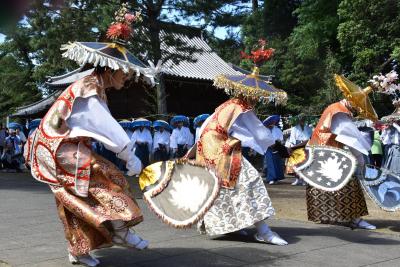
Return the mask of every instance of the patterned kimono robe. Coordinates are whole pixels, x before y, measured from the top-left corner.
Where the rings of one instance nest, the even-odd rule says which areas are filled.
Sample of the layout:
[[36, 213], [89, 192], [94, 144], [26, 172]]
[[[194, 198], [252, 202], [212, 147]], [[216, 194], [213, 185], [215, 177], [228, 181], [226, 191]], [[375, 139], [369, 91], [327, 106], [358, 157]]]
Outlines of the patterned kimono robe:
[[262, 179], [258, 172], [241, 154], [242, 145], [251, 148], [259, 153], [264, 154], [268, 147], [274, 143], [272, 138], [246, 102], [240, 99], [231, 99], [219, 106], [216, 110], [203, 124], [200, 130], [200, 137], [197, 143], [196, 161], [215, 171], [222, 184], [219, 194], [213, 205], [205, 215], [202, 223], [199, 224], [200, 230], [210, 235], [218, 235], [233, 232], [250, 226], [275, 214], [275, 212]]
[[[25, 153], [26, 162], [31, 166], [31, 171], [34, 178], [49, 185], [55, 196], [58, 213], [63, 224], [70, 253], [77, 256], [86, 254], [92, 250], [111, 244], [113, 232], [109, 221], [116, 220], [125, 221], [127, 225], [134, 225], [142, 221], [142, 214], [133, 197], [128, 183], [122, 174], [113, 164], [91, 151], [90, 138], [94, 137], [112, 151], [119, 152], [128, 145], [129, 139], [124, 131], [112, 117], [105, 104], [100, 98], [97, 77], [93, 75], [85, 77], [68, 87], [59, 97], [52, 106], [26, 144]], [[132, 170], [132, 158], [124, 157], [131, 165], [127, 168]], [[136, 166], [136, 173], [141, 170]]]
[[[351, 179], [348, 184], [338, 191], [332, 192], [328, 192], [315, 188], [311, 186], [307, 186], [306, 194], [308, 218], [311, 221], [322, 223], [339, 223], [348, 222], [352, 220], [368, 214], [366, 203], [360, 183], [357, 179]], [[362, 134], [358, 130], [354, 124], [350, 120], [351, 113], [342, 103], [338, 102], [327, 107], [323, 113], [315, 129], [309, 142], [309, 145], [324, 145], [341, 148], [346, 145], [353, 149], [352, 152], [360, 155], [359, 151], [368, 155], [367, 146], [363, 140]], [[362, 156], [357, 158], [362, 160]]]

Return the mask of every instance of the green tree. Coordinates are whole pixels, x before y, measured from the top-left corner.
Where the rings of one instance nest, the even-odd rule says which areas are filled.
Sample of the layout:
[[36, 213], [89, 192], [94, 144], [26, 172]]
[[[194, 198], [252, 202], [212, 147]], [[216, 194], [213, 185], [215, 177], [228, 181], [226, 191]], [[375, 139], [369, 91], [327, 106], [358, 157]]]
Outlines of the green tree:
[[70, 41], [95, 41], [98, 37], [98, 31], [96, 26], [100, 19], [98, 15], [99, 11], [92, 8], [96, 1], [85, 0], [87, 1], [66, 0], [65, 5], [58, 8], [54, 8], [41, 1], [35, 1], [26, 15], [24, 23], [29, 31], [30, 43], [32, 51], [31, 55], [31, 59], [36, 65], [34, 69], [33, 77], [39, 84], [44, 82], [47, 76], [62, 74], [67, 70], [71, 70], [77, 67], [75, 63], [62, 57], [60, 49], [61, 45], [68, 43]]
[[345, 70], [349, 75], [351, 79], [360, 84], [365, 85], [372, 75], [381, 72], [385, 72], [390, 71], [392, 59], [400, 60], [400, 2], [396, 0], [342, 0], [339, 6], [338, 11], [340, 22], [338, 26], [338, 39], [343, 53], [347, 62], [345, 66]]
[[263, 24], [264, 36], [270, 38], [278, 36], [278, 37], [285, 38], [289, 36], [297, 23], [297, 16], [293, 13], [300, 5], [302, 1], [300, 0], [289, 0], [285, 1], [277, 0], [270, 0], [268, 1], [264, 1], [263, 12]]
[[[342, 0], [338, 9], [338, 14], [340, 19], [340, 23], [338, 27], [338, 39], [340, 44], [343, 60], [342, 64], [345, 72], [351, 80], [362, 86], [366, 86], [369, 79], [376, 74], [389, 72], [392, 68], [396, 66], [400, 59], [400, 2], [396, 0], [379, 0], [375, 1], [369, 0]], [[371, 98], [379, 116], [386, 115], [392, 111], [390, 99], [381, 95], [375, 94]]]
[[13, 32], [13, 42], [5, 42], [0, 45], [0, 63], [2, 67], [0, 69], [0, 116], [3, 116], [11, 114], [14, 108], [21, 105], [27, 104], [40, 98], [41, 95], [38, 90], [34, 78], [33, 80], [34, 65], [30, 58], [30, 54], [32, 50], [29, 42], [29, 38], [27, 31], [24, 27], [18, 26], [16, 31]]
[[40, 99], [41, 95], [38, 90], [35, 83], [31, 77], [31, 70], [28, 65], [22, 62], [18, 62], [13, 56], [9, 55], [0, 57], [0, 64], [3, 68], [0, 68], [0, 116], [2, 117], [11, 114], [14, 108], [31, 102]]
[[[317, 113], [321, 111], [321, 107], [326, 106], [329, 100], [326, 98], [318, 98], [324, 102], [317, 101], [317, 105], [312, 100], [321, 91], [328, 90], [332, 87], [325, 88], [330, 84], [332, 77], [331, 73], [326, 74], [329, 58], [336, 58], [339, 45], [336, 38], [339, 19], [337, 13], [337, 8], [340, 0], [304, 0], [294, 13], [298, 19], [298, 24], [293, 30], [288, 40], [289, 44], [284, 59], [283, 67], [280, 73], [280, 78], [291, 96], [295, 94], [296, 98], [291, 98], [289, 107], [295, 111], [299, 112], [305, 106], [310, 106], [309, 112]], [[336, 68], [338, 72], [341, 68]], [[336, 64], [340, 64], [338, 60]]]

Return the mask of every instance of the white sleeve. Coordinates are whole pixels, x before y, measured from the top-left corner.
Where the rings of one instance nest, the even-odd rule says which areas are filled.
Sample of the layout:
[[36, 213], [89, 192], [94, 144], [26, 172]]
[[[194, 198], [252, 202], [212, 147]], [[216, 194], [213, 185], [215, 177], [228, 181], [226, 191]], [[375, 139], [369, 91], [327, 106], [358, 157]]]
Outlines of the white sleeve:
[[153, 142], [153, 138], [151, 134], [150, 130], [147, 130], [147, 133], [146, 136], [147, 134], [148, 146], [149, 151], [151, 154]]
[[297, 131], [296, 127], [292, 127], [290, 134], [289, 141], [288, 139], [289, 147], [295, 146], [297, 142], [296, 137], [296, 131]]
[[172, 133], [170, 137], [170, 148], [175, 149], [177, 148], [176, 137], [177, 130], [176, 132], [175, 129], [172, 131]]
[[153, 154], [154, 152], [158, 147], [159, 132], [156, 131], [154, 134], [153, 139], [153, 143], [152, 150]]
[[19, 137], [20, 139], [24, 144], [27, 140], [25, 134], [21, 131]]
[[137, 133], [136, 135], [136, 129], [132, 134], [130, 138], [130, 140], [134, 145], [135, 143], [137, 138], [136, 137]]
[[87, 98], [79, 98], [75, 100], [71, 115], [67, 120], [67, 124], [71, 130], [70, 136], [75, 137], [82, 136], [91, 137], [101, 142], [110, 150], [115, 153], [119, 153], [129, 142], [129, 138], [123, 129], [111, 115], [105, 103], [96, 96], [92, 96]]
[[400, 127], [397, 123], [393, 123], [393, 127], [400, 133]]
[[257, 117], [253, 111], [248, 111], [239, 115], [229, 130], [229, 135], [240, 140], [243, 146], [248, 147], [263, 155], [270, 146], [274, 144], [274, 141], [272, 136], [265, 127], [262, 123]]
[[96, 96], [92, 96], [87, 98], [80, 98], [76, 99], [73, 106], [71, 115], [67, 120], [68, 127], [71, 128], [70, 137], [75, 137], [84, 136], [93, 138], [104, 144], [107, 149], [115, 153], [122, 153], [117, 156], [127, 162], [127, 167], [130, 172], [134, 166], [136, 172], [139, 165], [135, 162], [140, 160], [135, 156], [128, 136], [121, 126], [119, 124], [111, 115], [105, 103]]
[[331, 131], [337, 136], [335, 140], [343, 144], [356, 150], [365, 155], [369, 155], [370, 146], [364, 135], [361, 133], [348, 115], [344, 113], [339, 113], [333, 116], [331, 127]]
[[164, 132], [164, 136], [165, 135], [163, 139], [164, 139], [165, 144], [168, 151], [170, 150], [170, 138], [171, 134], [168, 132]]
[[192, 134], [191, 133], [189, 128], [184, 126], [181, 130], [180, 133], [182, 137], [185, 141], [184, 142], [185, 145], [191, 146], [192, 144], [193, 141], [194, 143], [194, 138]]

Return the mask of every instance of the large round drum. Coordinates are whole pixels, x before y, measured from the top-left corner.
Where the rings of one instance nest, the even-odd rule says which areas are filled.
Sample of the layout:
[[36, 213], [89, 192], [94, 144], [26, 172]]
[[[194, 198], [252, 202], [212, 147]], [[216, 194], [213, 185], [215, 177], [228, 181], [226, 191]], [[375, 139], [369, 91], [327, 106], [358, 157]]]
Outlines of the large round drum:
[[220, 186], [219, 180], [214, 173], [208, 170], [203, 167], [190, 162], [165, 161], [155, 163], [145, 168], [142, 172], [139, 178], [139, 183], [141, 188], [144, 193], [144, 199], [152, 210], [166, 223], [177, 228], [184, 228], [189, 227], [202, 219], [204, 215], [209, 209], [218, 195]]
[[399, 176], [384, 168], [378, 168], [374, 166], [370, 165], [365, 165], [365, 174], [360, 180], [362, 185], [364, 189], [372, 200], [381, 208], [386, 211], [390, 211], [391, 212], [400, 210], [400, 176]]
[[298, 153], [297, 158], [298, 162], [296, 163], [296, 159], [291, 160], [291, 165], [298, 176], [303, 179], [312, 186], [325, 191], [335, 191], [339, 190], [345, 186], [353, 176], [357, 166], [357, 161], [350, 151], [338, 148], [327, 146], [306, 146], [302, 153]]

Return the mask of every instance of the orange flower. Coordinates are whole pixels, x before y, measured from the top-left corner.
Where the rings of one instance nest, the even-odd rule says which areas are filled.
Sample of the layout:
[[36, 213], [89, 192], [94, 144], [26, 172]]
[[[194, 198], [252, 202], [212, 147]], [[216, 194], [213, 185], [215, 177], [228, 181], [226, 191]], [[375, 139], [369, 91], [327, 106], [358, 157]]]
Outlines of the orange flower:
[[107, 34], [106, 34], [108, 38], [114, 40], [119, 38], [120, 39], [126, 40], [131, 37], [132, 31], [131, 27], [124, 23], [115, 23], [110, 26], [107, 31]]
[[265, 49], [259, 49], [250, 53], [252, 54], [251, 56], [255, 64], [261, 64], [270, 59], [272, 56], [274, 52], [274, 49], [270, 49], [272, 48], [264, 50]]
[[258, 47], [260, 47], [256, 50], [252, 50], [250, 55], [244, 52], [245, 51], [240, 51], [240, 55], [242, 59], [250, 59], [258, 66], [259, 66], [271, 58], [275, 50], [271, 48], [265, 49], [267, 42], [265, 39], [259, 39], [258, 42]]

